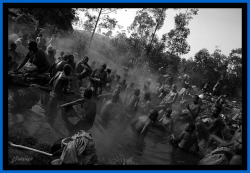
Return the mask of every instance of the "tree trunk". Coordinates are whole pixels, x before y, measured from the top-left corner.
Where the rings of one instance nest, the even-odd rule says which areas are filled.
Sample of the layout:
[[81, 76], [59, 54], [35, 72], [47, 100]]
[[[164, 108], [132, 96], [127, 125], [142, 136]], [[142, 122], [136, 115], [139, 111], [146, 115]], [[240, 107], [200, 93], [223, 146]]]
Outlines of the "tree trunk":
[[91, 44], [95, 31], [100, 17], [102, 10], [102, 8], [101, 8], [96, 22], [94, 29], [92, 33], [91, 38], [89, 45], [90, 48]]
[[[155, 36], [155, 34], [158, 28], [159, 24], [159, 22], [157, 22], [157, 24], [155, 28], [155, 30], [152, 36], [152, 38], [150, 44], [151, 46], [152, 44], [153, 40]], [[160, 18], [163, 12], [164, 12], [164, 8], [163, 8], [160, 16]], [[147, 54], [151, 51], [148, 49], [147, 52]], [[149, 47], [150, 49], [150, 46]]]

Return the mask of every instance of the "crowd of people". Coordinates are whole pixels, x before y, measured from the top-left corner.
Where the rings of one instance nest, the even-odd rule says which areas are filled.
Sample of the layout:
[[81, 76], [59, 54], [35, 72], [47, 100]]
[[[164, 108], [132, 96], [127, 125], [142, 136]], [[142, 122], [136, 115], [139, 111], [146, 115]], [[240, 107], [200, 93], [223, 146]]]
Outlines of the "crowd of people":
[[[115, 69], [111, 69], [105, 63], [96, 69], [96, 62], [92, 61], [92, 65], [88, 64], [92, 57], [84, 56], [79, 63], [75, 63], [74, 55], [61, 52], [59, 57], [55, 57], [58, 48], [57, 37], [55, 33], [48, 43], [41, 32], [35, 41], [18, 41], [11, 43], [8, 54], [8, 70], [12, 72], [17, 72], [21, 70], [27, 62], [33, 65], [32, 70], [26, 70], [27, 76], [35, 77], [45, 74], [49, 74], [50, 80], [48, 84], [52, 89], [48, 103], [47, 120], [53, 127], [59, 111], [58, 107], [60, 107], [65, 126], [72, 136], [81, 130], [88, 132], [93, 126], [95, 120], [98, 120], [106, 129], [110, 127], [111, 123], [120, 123], [129, 125], [138, 136], [138, 140], [143, 140], [152, 126], [157, 127], [167, 132], [170, 137], [170, 141], [174, 147], [178, 148], [184, 152], [189, 151], [194, 145], [196, 152], [200, 152], [199, 141], [205, 140], [207, 145], [206, 148], [224, 146], [229, 147], [233, 146], [235, 152], [230, 159], [229, 164], [241, 164], [242, 136], [241, 115], [237, 115], [235, 118], [225, 122], [221, 114], [223, 108], [227, 103], [227, 99], [228, 93], [223, 95], [223, 91], [221, 91], [223, 84], [223, 79], [219, 79], [210, 92], [209, 84], [204, 85], [202, 89], [202, 93], [197, 94], [190, 83], [190, 77], [186, 74], [175, 80], [169, 75], [160, 78], [157, 88], [151, 88], [151, 81], [147, 80], [141, 88], [134, 80], [128, 83], [130, 74], [128, 68], [124, 68], [124, 74], [119, 75]], [[175, 122], [180, 121], [186, 124], [186, 128], [182, 132], [177, 135], [174, 134]], [[230, 126], [228, 122], [237, 124], [238, 129], [231, 133], [231, 136], [227, 137], [222, 133]], [[82, 97], [74, 101], [67, 101], [66, 97], [71, 94], [79, 95]], [[206, 116], [204, 116], [206, 101], [213, 104], [211, 111], [206, 112]], [[26, 55], [24, 55], [17, 50], [18, 45], [27, 49]], [[77, 117], [78, 121], [74, 124], [68, 120], [69, 117]], [[178, 116], [174, 116], [173, 111], [178, 112]]]

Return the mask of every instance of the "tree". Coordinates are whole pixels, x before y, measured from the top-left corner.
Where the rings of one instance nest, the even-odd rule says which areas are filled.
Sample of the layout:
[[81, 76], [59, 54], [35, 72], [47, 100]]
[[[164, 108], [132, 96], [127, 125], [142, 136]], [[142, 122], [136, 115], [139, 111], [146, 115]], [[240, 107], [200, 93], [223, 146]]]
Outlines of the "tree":
[[229, 57], [228, 67], [228, 71], [231, 75], [232, 74], [236, 75], [236, 77], [241, 78], [242, 76], [242, 49], [240, 48], [236, 49], [233, 49], [230, 54]]
[[169, 53], [172, 54], [179, 55], [186, 54], [190, 51], [190, 47], [187, 42], [186, 40], [188, 36], [190, 33], [190, 29], [188, 28], [187, 27], [189, 23], [192, 18], [192, 16], [197, 14], [198, 10], [199, 9], [188, 9], [187, 8], [186, 13], [180, 13], [175, 16], [175, 28], [170, 31], [169, 33], [164, 36], [166, 39], [166, 48], [167, 48]]
[[98, 17], [96, 21], [94, 29], [92, 33], [89, 46], [90, 46], [94, 35], [95, 31], [96, 28], [101, 14], [102, 10], [102, 8], [101, 8], [99, 13], [98, 16]]
[[227, 75], [228, 63], [228, 57], [226, 55], [222, 54], [220, 49], [217, 46], [213, 54], [211, 55], [214, 60], [215, 66], [215, 70], [219, 72], [220, 72], [221, 76], [221, 77], [225, 77]]
[[222, 77], [221, 72], [217, 70], [218, 68], [218, 63], [216, 63], [216, 59], [214, 57], [210, 55], [207, 49], [203, 49], [196, 53], [195, 56], [195, 61], [197, 65], [196, 72], [200, 74], [202, 77], [202, 83], [208, 83], [212, 86], [215, 84], [218, 79]]
[[150, 40], [150, 45], [151, 45], [154, 39], [156, 31], [161, 29], [164, 23], [164, 21], [166, 16], [166, 12], [167, 8], [152, 8], [154, 9], [149, 9], [150, 12], [154, 14], [153, 15], [156, 20], [156, 26], [154, 31], [152, 35], [151, 42]]
[[18, 10], [19, 14], [28, 15], [30, 15], [34, 17], [34, 19], [38, 21], [38, 26], [36, 26], [41, 28], [47, 25], [51, 25], [52, 26], [56, 29], [68, 31], [73, 31], [72, 22], [79, 19], [76, 16], [76, 9], [70, 8], [19, 8]]
[[[92, 9], [84, 9], [85, 15], [87, 18], [88, 19], [84, 22], [84, 26], [86, 30], [91, 31], [92, 31], [92, 33], [89, 45], [90, 46], [96, 29], [97, 27], [100, 28], [104, 28], [109, 30], [110, 31], [115, 28], [117, 24], [117, 20], [114, 18], [110, 18], [108, 14], [113, 13], [111, 12], [115, 12], [119, 9], [117, 8], [113, 9], [111, 8], [103, 8], [97, 9], [99, 8], [94, 8]], [[92, 13], [97, 12], [98, 12], [98, 14], [97, 16]], [[102, 17], [100, 16], [105, 15]], [[98, 22], [101, 21], [100, 23]]]
[[141, 43], [145, 43], [145, 44], [149, 43], [149, 36], [153, 33], [153, 29], [156, 24], [151, 15], [146, 11], [142, 9], [142, 10], [137, 11], [136, 15], [133, 22], [129, 28], [132, 32], [132, 34], [131, 34], [134, 38], [138, 38], [141, 42]]
[[116, 26], [118, 22], [115, 18], [111, 18], [107, 15], [105, 15], [102, 20], [102, 21], [99, 25], [100, 28], [104, 28], [109, 30], [107, 31], [112, 31]]

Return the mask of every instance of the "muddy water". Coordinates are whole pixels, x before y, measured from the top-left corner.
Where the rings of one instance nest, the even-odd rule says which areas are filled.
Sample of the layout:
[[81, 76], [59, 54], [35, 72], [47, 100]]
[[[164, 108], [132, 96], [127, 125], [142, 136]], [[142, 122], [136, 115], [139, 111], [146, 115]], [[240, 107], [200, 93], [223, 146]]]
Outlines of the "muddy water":
[[[111, 123], [111, 126], [105, 130], [98, 120], [98, 114], [94, 126], [89, 130], [96, 142], [97, 153], [100, 159], [109, 160], [113, 158], [122, 158], [131, 159], [138, 164], [168, 165], [174, 164], [183, 165], [194, 165], [198, 163], [199, 159], [195, 156], [191, 154], [184, 153], [172, 147], [169, 143], [169, 134], [161, 131], [155, 128], [150, 129], [144, 141], [138, 141], [128, 124], [116, 124], [116, 122]], [[61, 118], [61, 112], [59, 109], [53, 129], [47, 121], [45, 116], [50, 96], [48, 92], [42, 91], [38, 89], [30, 88], [13, 88], [8, 90], [8, 101], [9, 105], [8, 120], [9, 131], [13, 130], [21, 125], [26, 133], [37, 138], [45, 143], [51, 144], [60, 138], [65, 137], [69, 134]], [[74, 98], [70, 98], [69, 100], [74, 100]]]

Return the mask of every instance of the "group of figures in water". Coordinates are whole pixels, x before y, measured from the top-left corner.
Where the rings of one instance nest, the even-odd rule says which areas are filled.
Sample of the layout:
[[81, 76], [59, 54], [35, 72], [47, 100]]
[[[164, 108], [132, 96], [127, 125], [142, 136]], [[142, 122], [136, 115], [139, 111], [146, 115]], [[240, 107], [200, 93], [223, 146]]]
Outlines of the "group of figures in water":
[[[56, 119], [60, 111], [65, 126], [71, 137], [69, 142], [65, 144], [59, 160], [53, 163], [62, 164], [98, 164], [98, 159], [95, 153], [95, 143], [88, 131], [92, 128], [95, 121], [98, 121], [106, 130], [114, 126], [122, 128], [129, 126], [132, 128], [135, 138], [139, 141], [143, 141], [150, 129], [155, 128], [165, 132], [172, 146], [183, 152], [188, 152], [205, 153], [209, 149], [213, 148], [212, 161], [217, 153], [221, 154], [218, 150], [222, 150], [226, 148], [229, 155], [222, 154], [227, 159], [223, 164], [242, 164], [242, 121], [241, 112], [232, 116], [225, 116], [229, 101], [227, 98], [229, 93], [223, 93], [223, 79], [220, 79], [212, 89], [207, 83], [202, 89], [195, 89], [190, 83], [190, 77], [186, 74], [175, 80], [170, 76], [163, 77], [156, 88], [152, 87], [151, 80], [146, 80], [142, 87], [135, 81], [131, 81], [127, 84], [130, 79], [131, 74], [128, 68], [124, 68], [124, 74], [118, 75], [116, 69], [108, 68], [107, 64], [102, 64], [97, 68], [94, 60], [90, 66], [88, 63], [92, 59], [86, 56], [81, 59], [79, 63], [76, 63], [74, 55], [61, 52], [59, 57], [55, 58], [56, 52], [58, 48], [57, 38], [55, 34], [48, 44], [40, 33], [35, 41], [28, 41], [23, 38], [10, 43], [8, 55], [8, 81], [9, 89], [18, 85], [24, 87], [38, 86], [42, 90], [50, 92], [49, 97], [40, 98], [46, 108], [46, 120], [53, 128], [56, 124]], [[177, 133], [176, 130], [181, 123], [186, 127]], [[25, 55], [19, 51], [24, 50]], [[28, 98], [23, 102], [29, 102]], [[205, 146], [201, 146], [201, 140]], [[15, 97], [21, 97], [16, 94]], [[222, 161], [220, 157], [218, 162]]]

